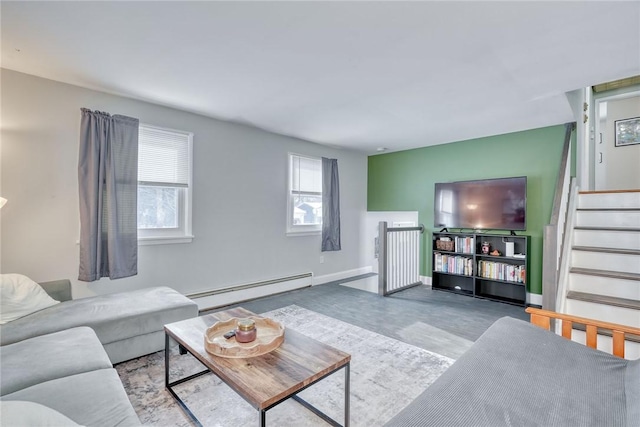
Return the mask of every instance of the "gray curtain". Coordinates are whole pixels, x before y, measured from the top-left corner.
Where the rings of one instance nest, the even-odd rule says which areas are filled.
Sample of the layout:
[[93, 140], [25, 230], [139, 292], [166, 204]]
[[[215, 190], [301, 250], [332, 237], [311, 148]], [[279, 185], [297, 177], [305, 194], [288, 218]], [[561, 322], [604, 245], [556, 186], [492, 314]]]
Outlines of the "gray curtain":
[[80, 236], [80, 249], [79, 280], [88, 282], [97, 280], [104, 276], [114, 279], [137, 275], [137, 180], [138, 158], [138, 119], [89, 110], [84, 108], [81, 111], [81, 121], [78, 171], [81, 231]]
[[341, 250], [340, 232], [340, 207], [339, 184], [338, 168], [337, 159], [330, 159], [322, 157], [322, 162], [322, 208], [323, 212], [322, 225], [322, 240], [321, 251], [337, 251]]

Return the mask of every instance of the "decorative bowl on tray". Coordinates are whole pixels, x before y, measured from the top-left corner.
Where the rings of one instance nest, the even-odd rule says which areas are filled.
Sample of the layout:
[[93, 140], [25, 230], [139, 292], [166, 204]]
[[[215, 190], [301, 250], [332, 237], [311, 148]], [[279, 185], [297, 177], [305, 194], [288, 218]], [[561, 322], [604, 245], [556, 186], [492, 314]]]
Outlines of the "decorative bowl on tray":
[[245, 358], [259, 356], [265, 354], [274, 350], [280, 346], [284, 340], [284, 326], [272, 319], [255, 316], [249, 318], [254, 320], [257, 333], [256, 340], [246, 343], [241, 343], [237, 341], [235, 337], [225, 338], [224, 335], [236, 329], [239, 318], [232, 318], [228, 320], [217, 322], [206, 330], [204, 337], [205, 348], [207, 352], [213, 355], [228, 358]]

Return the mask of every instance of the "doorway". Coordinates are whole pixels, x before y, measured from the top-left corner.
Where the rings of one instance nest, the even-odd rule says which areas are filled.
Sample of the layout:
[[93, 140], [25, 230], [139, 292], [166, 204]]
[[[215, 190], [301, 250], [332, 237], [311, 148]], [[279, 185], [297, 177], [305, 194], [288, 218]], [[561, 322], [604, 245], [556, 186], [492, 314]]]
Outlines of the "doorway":
[[595, 129], [594, 158], [595, 191], [613, 190], [635, 190], [640, 189], [640, 144], [623, 144], [619, 141], [616, 146], [616, 121], [640, 118], [640, 90], [637, 91], [602, 97], [595, 100], [596, 125]]

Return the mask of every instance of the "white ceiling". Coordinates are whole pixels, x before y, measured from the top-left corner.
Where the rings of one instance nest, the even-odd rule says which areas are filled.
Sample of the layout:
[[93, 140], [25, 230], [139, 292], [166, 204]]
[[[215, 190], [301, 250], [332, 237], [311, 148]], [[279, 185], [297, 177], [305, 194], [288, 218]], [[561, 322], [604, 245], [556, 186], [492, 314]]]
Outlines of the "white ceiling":
[[316, 142], [374, 153], [379, 146], [395, 151], [563, 123], [575, 120], [564, 93], [583, 87], [640, 74], [640, 2], [266, 2], [1, 2], [2, 67], [20, 72], [149, 101]]

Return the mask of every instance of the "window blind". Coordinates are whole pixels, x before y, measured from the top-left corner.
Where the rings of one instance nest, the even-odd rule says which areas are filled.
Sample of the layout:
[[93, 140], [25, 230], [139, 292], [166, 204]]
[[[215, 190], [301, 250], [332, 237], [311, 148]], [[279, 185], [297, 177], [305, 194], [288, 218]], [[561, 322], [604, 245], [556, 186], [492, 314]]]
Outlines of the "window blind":
[[138, 170], [138, 180], [140, 185], [155, 186], [188, 187], [190, 179], [190, 158], [189, 153], [192, 134], [188, 132], [173, 131], [141, 124], [139, 129]]
[[316, 193], [320, 194], [322, 191], [322, 182], [321, 163], [320, 159], [316, 159], [293, 155], [292, 156], [292, 176], [291, 191], [297, 193]]

